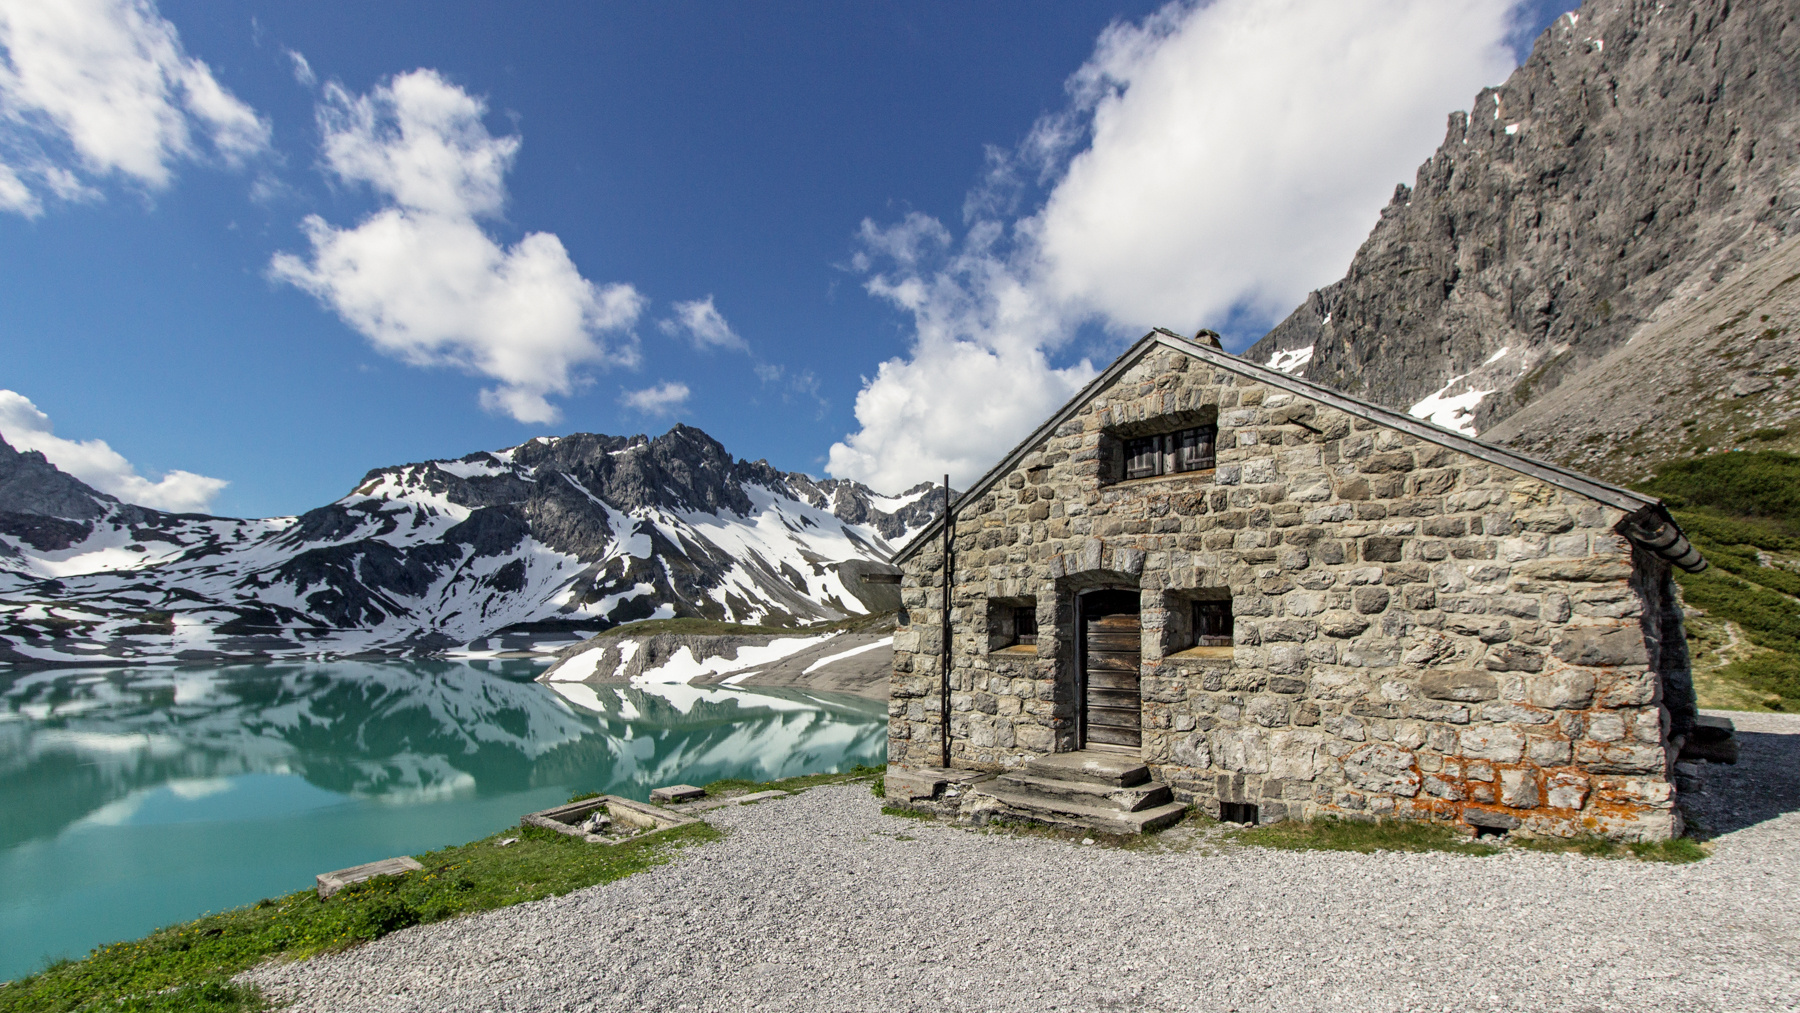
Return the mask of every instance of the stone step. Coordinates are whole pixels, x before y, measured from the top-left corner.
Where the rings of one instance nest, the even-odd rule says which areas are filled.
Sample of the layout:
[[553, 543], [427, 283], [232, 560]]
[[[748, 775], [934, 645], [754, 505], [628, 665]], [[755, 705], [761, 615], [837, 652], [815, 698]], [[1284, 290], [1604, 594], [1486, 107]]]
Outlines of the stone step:
[[1134, 812], [1163, 805], [1172, 801], [1172, 794], [1168, 786], [1158, 782], [1147, 782], [1129, 787], [1122, 787], [1085, 781], [1075, 781], [1041, 777], [1017, 772], [1003, 775], [998, 779], [1002, 787], [1014, 790], [1044, 794], [1081, 804], [1114, 809], [1123, 812]]
[[1025, 765], [1024, 772], [1029, 775], [1053, 780], [1080, 781], [1123, 788], [1141, 784], [1150, 780], [1150, 769], [1134, 756], [1128, 753], [1093, 750], [1081, 750], [1040, 756]]
[[1179, 822], [1187, 807], [1173, 802], [1138, 811], [1126, 811], [1078, 803], [1035, 791], [1007, 787], [997, 780], [978, 785], [972, 791], [993, 798], [1000, 804], [1002, 814], [1062, 829], [1091, 830], [1117, 835], [1141, 834], [1158, 830]]

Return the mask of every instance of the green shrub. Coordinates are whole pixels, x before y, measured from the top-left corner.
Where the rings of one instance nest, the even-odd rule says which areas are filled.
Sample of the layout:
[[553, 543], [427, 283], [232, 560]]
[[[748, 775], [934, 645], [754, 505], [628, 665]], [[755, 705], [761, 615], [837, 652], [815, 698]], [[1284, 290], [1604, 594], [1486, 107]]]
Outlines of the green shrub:
[[1701, 509], [1728, 518], [1756, 517], [1778, 522], [1788, 537], [1800, 536], [1800, 456], [1777, 451], [1734, 452], [1670, 462], [1640, 489], [1663, 498], [1672, 509]]
[[1800, 659], [1782, 652], [1769, 651], [1756, 653], [1726, 665], [1718, 674], [1732, 681], [1791, 700], [1800, 700]]

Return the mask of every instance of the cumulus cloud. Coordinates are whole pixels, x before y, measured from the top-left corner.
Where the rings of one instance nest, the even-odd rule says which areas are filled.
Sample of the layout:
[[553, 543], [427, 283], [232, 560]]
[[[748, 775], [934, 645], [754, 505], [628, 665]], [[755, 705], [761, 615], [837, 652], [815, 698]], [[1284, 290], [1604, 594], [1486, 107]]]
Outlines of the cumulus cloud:
[[856, 399], [859, 430], [831, 448], [830, 473], [894, 489], [950, 471], [954, 483], [974, 479], [1094, 373], [1088, 361], [1057, 364], [1078, 328], [1095, 323], [1116, 341], [1159, 325], [1183, 332], [1233, 323], [1260, 330], [1290, 310], [1312, 289], [1341, 274], [1398, 181], [1408, 180], [1442, 137], [1444, 115], [1510, 72], [1514, 4], [1501, 0], [1219, 0], [1173, 3], [1140, 22], [1115, 24], [1102, 33], [1090, 58], [1067, 82], [1067, 107], [1042, 118], [1017, 149], [989, 151], [989, 172], [965, 200], [962, 235], [921, 214], [887, 225], [864, 222], [854, 262], [869, 292], [912, 317], [916, 338], [907, 355], [884, 362]]
[[658, 322], [659, 329], [671, 336], [686, 336], [701, 348], [715, 347], [747, 352], [749, 347], [742, 337], [735, 333], [714, 304], [714, 295], [709, 294], [704, 299], [674, 303], [675, 316]]
[[103, 440], [72, 441], [54, 435], [51, 420], [27, 398], [11, 390], [0, 390], [0, 435], [18, 451], [39, 450], [54, 465], [100, 491], [108, 493], [124, 501], [171, 512], [208, 512], [216, 496], [228, 485], [227, 481], [179, 470], [169, 471], [155, 482], [140, 475], [134, 466]]
[[80, 178], [118, 177], [152, 190], [168, 186], [177, 162], [211, 156], [234, 166], [268, 148], [270, 133], [267, 122], [218, 83], [208, 65], [186, 54], [175, 28], [146, 0], [0, 0], [0, 204], [0, 208], [29, 216], [41, 214], [45, 196], [75, 200], [97, 193]]
[[871, 274], [868, 291], [911, 314], [917, 334], [909, 357], [886, 360], [857, 396], [855, 411], [861, 430], [831, 447], [826, 468], [835, 476], [856, 478], [877, 489], [900, 490], [928, 477], [949, 473], [957, 483], [983, 472], [1011, 443], [1096, 374], [1088, 360], [1059, 368], [1052, 365], [1045, 349], [1061, 341], [1068, 326], [1060, 311], [993, 249], [999, 230], [987, 223], [971, 231], [961, 248], [955, 250], [948, 230], [934, 220], [916, 213], [888, 229], [864, 222], [858, 264], [866, 268], [879, 258], [892, 268]]
[[643, 312], [645, 299], [629, 284], [597, 285], [583, 277], [553, 233], [530, 233], [508, 248], [493, 239], [480, 221], [498, 216], [506, 201], [505, 176], [521, 143], [517, 136], [495, 137], [482, 123], [486, 105], [430, 69], [399, 75], [364, 96], [354, 96], [329, 83], [319, 110], [325, 165], [341, 181], [369, 186], [387, 204], [353, 228], [338, 228], [314, 214], [303, 221], [311, 255], [276, 254], [270, 275], [307, 291], [387, 354], [415, 366], [452, 366], [500, 381], [480, 394], [483, 407], [527, 423], [551, 423], [561, 416], [548, 397], [569, 394], [584, 381], [581, 366], [636, 365], [639, 347], [629, 330]]
[[677, 381], [665, 381], [652, 387], [623, 393], [620, 400], [623, 405], [648, 415], [665, 416], [673, 414], [685, 406], [691, 392], [685, 384]]

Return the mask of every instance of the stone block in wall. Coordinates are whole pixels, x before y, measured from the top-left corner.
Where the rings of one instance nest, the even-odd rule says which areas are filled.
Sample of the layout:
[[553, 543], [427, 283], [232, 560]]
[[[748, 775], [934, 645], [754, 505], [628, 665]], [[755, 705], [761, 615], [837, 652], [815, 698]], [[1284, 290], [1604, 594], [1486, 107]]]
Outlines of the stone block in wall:
[[1581, 741], [1574, 745], [1575, 763], [1594, 773], [1625, 773], [1644, 774], [1661, 771], [1665, 765], [1664, 751], [1660, 744], [1629, 742], [1611, 742]]
[[1595, 681], [1593, 674], [1585, 671], [1566, 669], [1545, 674], [1529, 676], [1526, 683], [1529, 698], [1533, 704], [1540, 707], [1560, 709], [1580, 709], [1588, 707], [1593, 700]]
[[1542, 766], [1557, 766], [1569, 764], [1572, 758], [1572, 745], [1569, 740], [1548, 736], [1534, 736], [1528, 737], [1526, 755], [1529, 760]]
[[1570, 664], [1590, 666], [1645, 665], [1648, 660], [1642, 633], [1634, 627], [1576, 627], [1565, 629], [1552, 647], [1552, 654]]
[[1603, 685], [1597, 694], [1595, 702], [1599, 706], [1607, 708], [1638, 707], [1649, 705], [1658, 699], [1659, 687], [1656, 673], [1645, 670], [1628, 670], [1612, 673], [1603, 681]]
[[1537, 772], [1535, 768], [1511, 768], [1500, 771], [1500, 800], [1504, 805], [1514, 808], [1530, 809], [1540, 804], [1540, 792]]
[[1492, 672], [1539, 672], [1545, 667], [1545, 654], [1516, 644], [1504, 644], [1493, 647], [1483, 660], [1483, 666]]
[[1618, 558], [1590, 557], [1575, 559], [1540, 559], [1523, 562], [1514, 567], [1514, 576], [1521, 580], [1564, 581], [1597, 583], [1628, 580], [1631, 575], [1631, 564]]
[[1418, 795], [1423, 778], [1416, 768], [1412, 752], [1391, 745], [1372, 743], [1353, 750], [1344, 757], [1343, 766], [1345, 776], [1349, 783], [1366, 791], [1409, 796]]
[[1547, 804], [1553, 808], [1580, 810], [1585, 804], [1589, 789], [1589, 782], [1587, 777], [1581, 774], [1572, 772], [1559, 772], [1546, 779], [1546, 789]]
[[1525, 738], [1517, 729], [1504, 725], [1472, 725], [1459, 732], [1459, 750], [1464, 757], [1507, 763], [1516, 763], [1523, 757]]
[[1495, 699], [1498, 694], [1498, 682], [1492, 674], [1476, 670], [1436, 669], [1425, 672], [1419, 681], [1420, 691], [1431, 699], [1469, 703]]

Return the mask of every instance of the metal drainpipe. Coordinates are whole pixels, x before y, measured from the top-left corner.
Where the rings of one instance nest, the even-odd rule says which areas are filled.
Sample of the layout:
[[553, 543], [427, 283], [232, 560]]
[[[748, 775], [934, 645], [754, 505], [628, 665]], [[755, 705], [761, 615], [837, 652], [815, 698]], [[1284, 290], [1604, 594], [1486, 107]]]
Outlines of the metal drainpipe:
[[950, 724], [951, 718], [951, 689], [952, 635], [950, 612], [953, 581], [953, 538], [954, 518], [951, 508], [951, 490], [947, 473], [944, 477], [945, 503], [943, 534], [943, 569], [941, 615], [941, 683], [940, 692], [941, 712], [940, 716], [941, 734], [940, 767], [949, 768], [951, 760]]

